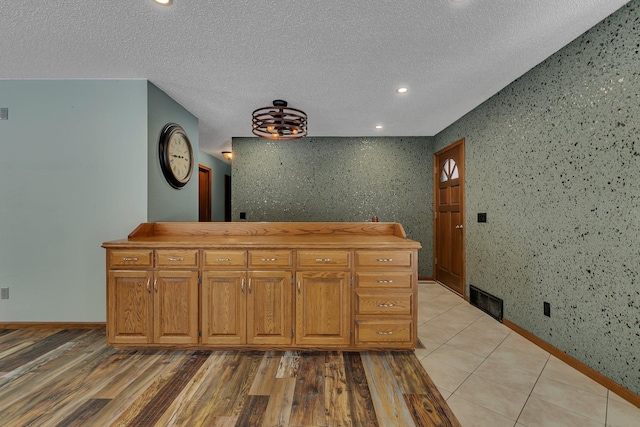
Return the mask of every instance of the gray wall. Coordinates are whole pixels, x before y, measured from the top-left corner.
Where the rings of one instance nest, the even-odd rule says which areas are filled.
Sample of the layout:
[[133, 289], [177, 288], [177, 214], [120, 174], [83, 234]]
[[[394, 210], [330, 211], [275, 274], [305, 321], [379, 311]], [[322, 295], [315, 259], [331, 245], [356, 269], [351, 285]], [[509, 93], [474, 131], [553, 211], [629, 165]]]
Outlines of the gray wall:
[[[148, 83], [148, 191], [148, 221], [198, 221], [198, 170], [199, 154], [198, 119], [153, 84]], [[195, 162], [192, 178], [185, 186], [178, 190], [169, 185], [162, 173], [159, 157], [159, 138], [162, 130], [165, 125], [172, 122], [180, 125], [186, 132], [192, 145]]]
[[171, 189], [162, 176], [159, 165], [157, 144], [160, 131], [166, 122], [178, 122], [186, 129], [198, 156], [198, 120], [156, 87], [144, 80], [88, 80], [30, 81], [0, 80], [0, 106], [9, 108], [9, 120], [0, 122], [0, 230], [0, 287], [10, 287], [10, 300], [0, 300], [0, 322], [104, 322], [106, 317], [105, 282], [105, 251], [99, 246], [105, 241], [124, 238], [140, 223], [151, 220], [197, 220], [197, 177], [181, 191]]
[[[436, 137], [436, 151], [462, 137], [466, 138], [466, 226], [467, 281], [504, 299], [506, 318], [635, 392], [640, 393], [640, 142], [640, 55], [637, 50], [640, 37], [640, 2], [631, 2], [620, 10], [535, 68]], [[477, 212], [488, 212], [488, 223], [478, 224], [475, 218]], [[543, 301], [551, 302], [551, 318], [543, 316]]]
[[297, 141], [272, 141], [255, 138], [232, 138], [234, 157], [232, 167], [232, 221], [239, 221], [239, 212], [246, 212], [248, 221], [369, 221], [376, 214], [382, 222], [400, 222], [410, 238], [421, 242], [423, 247], [419, 253], [419, 276], [432, 276], [432, 185], [433, 153], [429, 137], [357, 138], [308, 137]]
[[214, 157], [207, 153], [200, 151], [199, 163], [210, 168], [212, 171], [212, 221], [216, 222], [220, 222], [224, 221], [224, 185], [225, 175], [231, 175], [231, 165], [224, 161]]
[[10, 287], [10, 300], [0, 300], [0, 321], [92, 321], [101, 322], [105, 321], [105, 252], [100, 246], [104, 241], [125, 237], [135, 226], [146, 220], [147, 208], [147, 81], [120, 81], [0, 81], [0, 106], [9, 108], [9, 120], [0, 123], [0, 287]]

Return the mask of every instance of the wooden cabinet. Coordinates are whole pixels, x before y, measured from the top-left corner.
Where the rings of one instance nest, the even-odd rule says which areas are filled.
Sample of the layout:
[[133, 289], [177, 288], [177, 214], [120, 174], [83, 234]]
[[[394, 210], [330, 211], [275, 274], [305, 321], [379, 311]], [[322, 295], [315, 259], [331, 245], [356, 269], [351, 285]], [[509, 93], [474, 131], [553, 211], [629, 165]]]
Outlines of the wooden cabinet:
[[[286, 251], [275, 254], [258, 254], [254, 251], [248, 251], [254, 261], [276, 269], [260, 271], [247, 270], [237, 271], [204, 270], [201, 303], [202, 333], [202, 342], [206, 344], [219, 345], [267, 345], [278, 346], [291, 344], [293, 331], [292, 310], [292, 271], [280, 271], [281, 266], [285, 267], [290, 266], [291, 251]], [[214, 254], [206, 250], [211, 260], [222, 263], [221, 268], [234, 267], [247, 267], [246, 254], [237, 253], [226, 255], [222, 253]], [[207, 268], [212, 268], [210, 262]]]
[[356, 270], [355, 307], [355, 345], [359, 347], [386, 346], [391, 345], [396, 348], [413, 348], [417, 339], [417, 295], [415, 287], [416, 279], [415, 253], [411, 251], [389, 251], [355, 250]]
[[[181, 253], [177, 257], [175, 251], [168, 255], [157, 250], [156, 263], [164, 270], [153, 270], [153, 251], [130, 251], [110, 250], [108, 254], [107, 313], [107, 342], [111, 344], [193, 344], [198, 343], [198, 270], [172, 270], [172, 268], [190, 266], [193, 260]], [[175, 261], [168, 258], [180, 258]], [[172, 264], [163, 265], [165, 261]]]
[[202, 333], [202, 344], [241, 345], [246, 343], [246, 308], [247, 304], [246, 297], [246, 271], [204, 271], [202, 281], [201, 305]]
[[140, 271], [123, 271], [109, 271], [107, 287], [108, 291], [107, 299], [108, 303], [107, 312], [108, 325], [107, 332], [107, 343], [112, 344], [148, 344], [153, 342], [153, 301], [151, 293], [151, 282], [153, 278], [153, 272], [144, 270]]
[[291, 345], [293, 332], [292, 311], [292, 276], [291, 271], [249, 271], [248, 275], [247, 290], [247, 343], [258, 345]]
[[178, 271], [168, 270], [154, 272], [153, 300], [154, 326], [154, 343], [167, 344], [194, 344], [198, 342], [198, 271]]
[[296, 344], [318, 346], [333, 346], [348, 345], [350, 341], [351, 314], [350, 297], [351, 293], [350, 282], [350, 276], [349, 272], [321, 271], [312, 272], [298, 272], [296, 276], [297, 287], [296, 294]]
[[349, 350], [414, 348], [417, 342], [416, 319], [417, 252], [420, 243], [407, 239], [401, 225], [393, 223], [143, 223], [127, 239], [104, 243], [107, 253], [107, 344], [121, 348], [339, 349]]
[[325, 347], [350, 345], [351, 335], [351, 264], [352, 252], [347, 250], [314, 250], [302, 249], [297, 251], [296, 296], [296, 344]]

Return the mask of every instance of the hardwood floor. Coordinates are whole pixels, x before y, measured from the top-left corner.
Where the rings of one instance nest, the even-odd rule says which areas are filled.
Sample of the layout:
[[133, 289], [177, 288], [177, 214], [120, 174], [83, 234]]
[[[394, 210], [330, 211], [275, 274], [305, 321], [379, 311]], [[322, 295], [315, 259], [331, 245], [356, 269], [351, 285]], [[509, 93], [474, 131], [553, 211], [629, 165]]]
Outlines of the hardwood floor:
[[455, 417], [412, 352], [303, 352], [169, 351], [121, 351], [105, 346], [105, 329], [83, 330], [19, 329], [0, 331], [0, 426], [342, 426], [460, 426]]

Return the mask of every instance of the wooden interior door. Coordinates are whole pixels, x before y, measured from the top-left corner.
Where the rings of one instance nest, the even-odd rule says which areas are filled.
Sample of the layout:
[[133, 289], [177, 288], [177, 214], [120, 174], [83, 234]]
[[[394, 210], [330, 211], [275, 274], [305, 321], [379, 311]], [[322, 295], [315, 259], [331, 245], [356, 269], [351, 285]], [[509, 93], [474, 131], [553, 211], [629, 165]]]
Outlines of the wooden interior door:
[[203, 165], [199, 165], [199, 172], [198, 176], [199, 188], [199, 222], [209, 222], [213, 219], [211, 213], [212, 207], [212, 173], [211, 169]]
[[464, 295], [464, 151], [464, 139], [461, 139], [450, 146], [436, 153], [434, 161], [435, 212], [434, 216], [435, 226], [435, 256], [434, 263], [435, 279], [459, 294]]

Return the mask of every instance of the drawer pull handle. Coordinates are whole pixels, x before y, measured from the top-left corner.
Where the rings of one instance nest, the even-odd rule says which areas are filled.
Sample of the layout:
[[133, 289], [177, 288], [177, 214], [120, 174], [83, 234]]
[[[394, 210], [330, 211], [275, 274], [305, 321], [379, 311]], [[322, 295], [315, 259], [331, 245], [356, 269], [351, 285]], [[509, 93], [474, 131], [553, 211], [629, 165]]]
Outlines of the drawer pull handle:
[[391, 262], [394, 260], [391, 258], [378, 258], [377, 261], [380, 262]]
[[278, 258], [262, 258], [261, 261], [266, 262], [274, 262], [278, 260]]
[[389, 284], [393, 283], [393, 280], [378, 280], [377, 283], [384, 284]]
[[137, 261], [140, 259], [137, 257], [122, 257], [122, 261]]
[[389, 335], [393, 334], [393, 331], [377, 331], [377, 334], [380, 335]]
[[216, 258], [215, 261], [218, 262], [229, 262], [233, 259], [229, 258]]
[[394, 304], [392, 303], [378, 303], [377, 306], [380, 307], [388, 308], [389, 307], [394, 307]]
[[330, 258], [316, 258], [315, 261], [318, 262], [332, 262], [332, 259]]
[[184, 261], [184, 258], [182, 257], [170, 257], [169, 256], [168, 261]]

